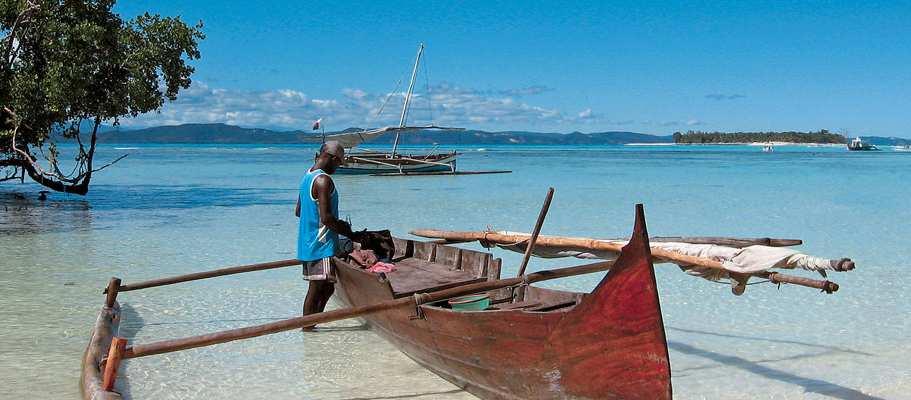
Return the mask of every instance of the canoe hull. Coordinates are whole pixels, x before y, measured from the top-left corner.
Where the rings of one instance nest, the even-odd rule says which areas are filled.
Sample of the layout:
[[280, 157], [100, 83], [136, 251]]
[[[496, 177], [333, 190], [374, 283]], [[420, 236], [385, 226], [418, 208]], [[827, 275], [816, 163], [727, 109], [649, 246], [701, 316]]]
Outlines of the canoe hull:
[[[509, 310], [461, 312], [431, 305], [421, 305], [418, 310], [394, 310], [364, 317], [375, 331], [421, 365], [469, 392], [483, 399], [671, 399], [670, 369], [664, 330], [643, 219], [637, 217], [637, 231], [612, 269], [591, 294], [564, 292], [532, 287], [526, 290], [527, 299], [579, 298], [577, 305], [550, 311]], [[341, 260], [336, 260], [339, 276], [337, 286], [339, 297], [347, 306], [356, 306], [394, 298], [385, 277], [365, 272]]]
[[[389, 158], [387, 153], [354, 153], [346, 158], [346, 165], [338, 168], [336, 173], [351, 175], [401, 173], [455, 171], [457, 153], [418, 155], [408, 155], [403, 158]], [[429, 161], [433, 163], [416, 162], [411, 160]]]

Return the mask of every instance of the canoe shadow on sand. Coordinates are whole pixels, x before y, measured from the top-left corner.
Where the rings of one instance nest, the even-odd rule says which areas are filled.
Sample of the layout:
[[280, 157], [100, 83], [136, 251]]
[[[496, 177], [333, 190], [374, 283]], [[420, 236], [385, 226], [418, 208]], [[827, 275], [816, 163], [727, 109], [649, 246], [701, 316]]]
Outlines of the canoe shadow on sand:
[[[707, 335], [801, 345], [822, 350], [820, 353], [804, 354], [776, 359], [760, 360], [750, 360], [737, 356], [724, 354], [699, 348], [683, 342], [668, 340], [668, 348], [684, 354], [705, 358], [727, 366], [738, 368], [770, 379], [788, 383], [797, 386], [803, 387], [806, 393], [813, 393], [845, 400], [886, 400], [882, 398], [868, 395], [857, 390], [819, 379], [810, 378], [762, 365], [762, 363], [817, 357], [834, 353], [848, 353], [866, 356], [874, 356], [871, 354], [844, 348], [795, 341], [726, 334], [704, 331], [667, 327], [668, 330]], [[709, 368], [713, 367], [696, 367], [686, 369], [686, 371]]]
[[[203, 324], [233, 322], [263, 323], [270, 321], [286, 319], [290, 317], [257, 318], [224, 320], [226, 319], [189, 321], [147, 322], [143, 319], [140, 313], [128, 303], [123, 303], [121, 307], [121, 314], [122, 322], [117, 334], [131, 342], [135, 339], [144, 327], [151, 326], [172, 325]], [[435, 396], [460, 393], [464, 391], [458, 388], [449, 390], [385, 396], [347, 398], [343, 400], [384, 400], [430, 398]], [[307, 333], [308, 335], [324, 333], [338, 332], [365, 331], [369, 330], [369, 326], [364, 323], [353, 325], [318, 327], [315, 331]], [[124, 399], [132, 399], [131, 386], [128, 378], [129, 374], [125, 374], [118, 382], [117, 387]], [[128, 369], [129, 360], [125, 362]]]

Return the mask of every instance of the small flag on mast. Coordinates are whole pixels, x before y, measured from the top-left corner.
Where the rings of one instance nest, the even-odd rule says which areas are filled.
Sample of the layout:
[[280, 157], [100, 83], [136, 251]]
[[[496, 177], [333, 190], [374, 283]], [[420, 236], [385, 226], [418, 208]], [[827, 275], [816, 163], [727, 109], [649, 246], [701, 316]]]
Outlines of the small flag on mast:
[[312, 126], [312, 130], [319, 130], [321, 125], [321, 117], [314, 122]]

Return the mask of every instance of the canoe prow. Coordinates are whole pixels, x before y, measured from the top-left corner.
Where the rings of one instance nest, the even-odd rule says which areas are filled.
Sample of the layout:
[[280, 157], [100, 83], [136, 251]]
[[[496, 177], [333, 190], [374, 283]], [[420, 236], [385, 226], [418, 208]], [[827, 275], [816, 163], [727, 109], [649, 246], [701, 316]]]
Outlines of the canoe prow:
[[[487, 400], [572, 399], [626, 399], [671, 400], [671, 386], [669, 359], [643, 210], [637, 205], [635, 226], [631, 239], [609, 271], [591, 293], [580, 293], [550, 289], [533, 285], [516, 287], [516, 298], [504, 297], [502, 291], [487, 292], [497, 302], [492, 308], [482, 311], [458, 311], [448, 308], [445, 303], [423, 304], [418, 312], [412, 309], [393, 310], [364, 317], [372, 329], [421, 365], [478, 397]], [[452, 276], [453, 283], [464, 284], [458, 274], [490, 280], [500, 279], [499, 261], [490, 254], [440, 244], [400, 239], [396, 250], [405, 249], [397, 265], [408, 268], [380, 276], [369, 273], [341, 259], [335, 260], [340, 278], [336, 286], [344, 305], [357, 306], [420, 292], [431, 292], [447, 286], [428, 277]], [[533, 273], [547, 276], [548, 271]]]
[[[608, 273], [590, 295], [584, 297], [578, 306], [563, 319], [552, 335], [553, 343], [563, 350], [556, 356], [560, 359], [562, 381], [577, 385], [567, 391], [584, 398], [671, 399], [671, 389], [669, 357], [642, 204], [637, 204], [634, 230], [628, 243]], [[602, 348], [596, 357], [592, 357], [590, 346], [598, 343], [611, 343]]]

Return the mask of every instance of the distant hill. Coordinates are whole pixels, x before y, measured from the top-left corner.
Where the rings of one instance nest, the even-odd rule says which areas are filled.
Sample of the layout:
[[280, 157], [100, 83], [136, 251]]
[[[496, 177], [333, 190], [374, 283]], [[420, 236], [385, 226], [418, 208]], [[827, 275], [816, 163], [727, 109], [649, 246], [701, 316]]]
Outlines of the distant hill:
[[900, 146], [911, 145], [911, 139], [907, 138], [891, 137], [867, 136], [861, 136], [862, 140], [869, 143], [879, 146]]
[[[185, 124], [173, 126], [163, 126], [134, 130], [119, 129], [102, 131], [99, 135], [99, 143], [175, 143], [260, 144], [318, 143], [321, 139], [321, 134], [304, 131], [289, 131], [285, 132], [254, 128], [245, 128], [223, 124]], [[476, 130], [465, 131], [423, 131], [409, 134], [402, 140], [407, 144], [431, 145], [490, 144], [561, 145], [602, 145], [636, 143], [672, 143], [672, 136], [658, 136], [632, 132], [609, 132], [587, 133], [574, 132], [566, 134], [517, 131], [491, 132]], [[391, 144], [395, 135], [388, 134], [377, 138], [369, 143], [382, 144]], [[360, 130], [357, 128], [347, 128], [344, 132]]]
[[[690, 132], [664, 136], [622, 131], [613, 131], [589, 133], [573, 132], [568, 134], [522, 131], [507, 131], [491, 132], [479, 130], [453, 131], [428, 131], [409, 133], [403, 139], [404, 144], [419, 145], [495, 145], [521, 144], [526, 145], [614, 145], [634, 143], [675, 143], [675, 135], [680, 143], [705, 143], [789, 141], [787, 137], [765, 133], [720, 133]], [[99, 142], [137, 144], [147, 143], [164, 144], [278, 144], [319, 143], [322, 135], [309, 131], [280, 131], [257, 128], [246, 128], [224, 124], [187, 124], [130, 130], [119, 127], [102, 126], [99, 130]], [[911, 145], [911, 139], [897, 137], [861, 136], [864, 141], [880, 146], [896, 146]], [[798, 132], [780, 132], [784, 135], [802, 135], [797, 142], [815, 142], [813, 136]], [[391, 144], [395, 135], [388, 134], [377, 138], [370, 142], [376, 144]], [[349, 128], [342, 131], [330, 132], [326, 134], [357, 131], [361, 128]], [[86, 141], [91, 127], [87, 127], [82, 130]], [[832, 137], [839, 136], [827, 133], [823, 137], [833, 142]], [[59, 135], [54, 135], [56, 140], [63, 140]]]

